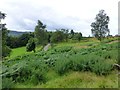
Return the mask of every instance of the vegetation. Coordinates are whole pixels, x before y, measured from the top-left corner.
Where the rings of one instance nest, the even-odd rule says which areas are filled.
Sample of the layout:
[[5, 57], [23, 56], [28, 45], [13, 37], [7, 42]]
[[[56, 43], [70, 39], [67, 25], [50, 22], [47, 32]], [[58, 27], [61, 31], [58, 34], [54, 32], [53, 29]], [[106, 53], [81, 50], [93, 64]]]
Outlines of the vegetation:
[[[93, 79], [94, 82], [96, 79], [92, 77], [94, 76], [102, 83], [96, 82], [98, 83], [93, 86], [93, 85], [91, 86], [98, 88], [117, 87], [117, 77], [114, 81], [114, 84], [111, 84], [113, 81], [113, 76], [111, 77], [108, 76], [113, 75], [114, 75], [115, 71], [116, 71], [113, 66], [114, 63], [117, 63], [118, 58], [117, 50], [119, 49], [117, 41], [116, 43], [113, 43], [109, 44], [102, 42], [104, 43], [98, 43], [98, 45], [96, 46], [92, 45], [88, 46], [87, 42], [86, 44], [83, 44], [89, 47], [85, 48], [77, 48], [79, 47], [74, 48], [75, 44], [75, 42], [73, 46], [71, 44], [67, 45], [63, 44], [63, 45], [58, 44], [55, 46], [51, 48], [46, 52], [45, 51], [41, 51], [34, 53], [32, 53], [25, 55], [18, 56], [14, 58], [12, 58], [3, 62], [3, 70], [1, 74], [3, 78], [4, 79], [8, 79], [12, 80], [10, 88], [11, 87], [19, 87], [19, 85], [22, 85], [26, 87], [31, 87], [31, 86], [28, 85], [32, 85], [32, 87], [80, 87], [89, 87], [89, 85], [91, 85], [87, 79], [82, 78], [87, 72], [91, 75], [92, 74], [93, 75], [90, 80]], [[59, 83], [65, 80], [67, 80], [67, 78], [70, 78], [70, 80], [74, 80], [72, 86], [70, 86], [70, 81], [64, 81], [69, 84], [64, 84], [64, 85], [61, 83]], [[109, 86], [106, 82], [106, 84], [102, 84], [105, 82], [100, 81], [99, 77], [100, 78], [101, 78], [107, 82], [111, 83], [110, 84]], [[76, 73], [77, 77], [75, 79], [74, 76], [75, 74], [73, 74], [74, 72]], [[79, 86], [78, 82], [84, 85], [81, 86]], [[58, 78], [62, 77], [62, 81]], [[87, 84], [88, 82], [88, 86], [83, 86], [86, 84]], [[56, 79], [57, 81], [56, 85], [55, 83], [55, 81]], [[112, 81], [108, 81], [109, 79], [112, 80]], [[52, 75], [55, 75], [55, 77], [53, 76], [52, 78]], [[54, 86], [51, 84], [55, 84]], [[105, 78], [106, 76], [107, 78], [107, 79]], [[61, 84], [61, 86], [57, 86], [60, 85]], [[4, 86], [8, 87], [5, 85], [4, 85]], [[80, 75], [82, 74], [83, 76]], [[69, 74], [70, 72], [70, 76]]]
[[31, 33], [27, 33], [17, 36], [7, 36], [7, 41], [6, 39], [7, 46], [9, 46], [11, 48], [16, 48], [26, 46], [26, 44], [27, 44], [29, 39], [32, 38], [34, 38], [34, 33], [33, 33], [29, 32]]
[[27, 45], [26, 46], [26, 51], [32, 51], [32, 49], [35, 53], [35, 46], [36, 48], [35, 41], [33, 38], [29, 38], [31, 39], [29, 40]]
[[[118, 82], [117, 71], [114, 65], [118, 60], [118, 51], [120, 48], [118, 45], [118, 37], [108, 37], [104, 36], [109, 32], [108, 26], [109, 18], [104, 12], [102, 9], [96, 17], [96, 22], [91, 23], [92, 29], [92, 31], [93, 35], [97, 38], [91, 37], [83, 37], [81, 32], [74, 32], [74, 30], [69, 31], [68, 29], [58, 29], [57, 28], [55, 32], [48, 32], [46, 29], [46, 25], [44, 25], [39, 19], [37, 24], [35, 27], [35, 31], [32, 33], [26, 33], [16, 37], [8, 36], [8, 32], [7, 29], [2, 29], [3, 43], [3, 56], [4, 58], [1, 65], [2, 71], [1, 70], [0, 75], [2, 78], [2, 89], [17, 88], [23, 87], [28, 88], [34, 87], [37, 88], [44, 88], [42, 87], [49, 88], [94, 88], [118, 88]], [[43, 49], [46, 44], [48, 44], [47, 50]], [[104, 37], [104, 40], [101, 39]], [[32, 52], [30, 51], [34, 51], [34, 53]], [[12, 49], [8, 48], [11, 47]]]
[[46, 27], [46, 25], [43, 25], [43, 24], [39, 19], [37, 25], [35, 28], [35, 36], [38, 40], [38, 44], [40, 44], [44, 46], [49, 42], [47, 42], [48, 38], [47, 40], [48, 37], [47, 34], [47, 30], [45, 29]]

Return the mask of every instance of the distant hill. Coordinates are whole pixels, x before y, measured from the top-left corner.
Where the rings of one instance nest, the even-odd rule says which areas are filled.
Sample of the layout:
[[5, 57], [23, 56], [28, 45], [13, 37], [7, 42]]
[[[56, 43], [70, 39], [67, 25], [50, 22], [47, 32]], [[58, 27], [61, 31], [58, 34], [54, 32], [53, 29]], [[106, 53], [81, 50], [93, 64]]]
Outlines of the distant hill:
[[29, 32], [25, 32], [13, 31], [9, 30], [9, 31], [8, 35], [11, 36], [19, 36], [23, 34], [27, 33]]

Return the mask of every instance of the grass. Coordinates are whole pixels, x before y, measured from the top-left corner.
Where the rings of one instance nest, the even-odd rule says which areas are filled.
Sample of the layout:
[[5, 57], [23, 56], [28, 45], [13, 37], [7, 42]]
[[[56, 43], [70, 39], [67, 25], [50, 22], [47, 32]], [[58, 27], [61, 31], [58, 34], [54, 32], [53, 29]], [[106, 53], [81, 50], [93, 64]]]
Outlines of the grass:
[[[114, 73], [116, 72], [111, 72], [113, 73], [106, 77], [104, 76], [97, 76], [96, 74], [89, 72], [74, 72], [76, 71], [72, 72], [74, 71], [70, 72], [64, 75], [59, 77], [60, 76], [58, 76], [54, 73], [53, 72], [49, 74], [51, 76], [52, 74], [52, 79], [50, 79], [47, 83], [35, 86], [31, 85], [17, 84], [16, 83], [16, 88], [24, 87], [25, 88], [118, 88], [118, 78], [117, 74]], [[54, 77], [56, 78], [53, 78]]]
[[[7, 57], [11, 59], [12, 58], [16, 58], [14, 57], [21, 56], [27, 54], [33, 53], [33, 51], [31, 52], [26, 52], [26, 47], [18, 47], [20, 48], [16, 48], [12, 49], [12, 51], [10, 57]], [[41, 46], [37, 46], [36, 49], [36, 53], [38, 50], [39, 52], [42, 47]]]
[[11, 58], [13, 58], [17, 56], [23, 55], [27, 53], [26, 51], [26, 47], [22, 47], [13, 49], [12, 50], [10, 57]]

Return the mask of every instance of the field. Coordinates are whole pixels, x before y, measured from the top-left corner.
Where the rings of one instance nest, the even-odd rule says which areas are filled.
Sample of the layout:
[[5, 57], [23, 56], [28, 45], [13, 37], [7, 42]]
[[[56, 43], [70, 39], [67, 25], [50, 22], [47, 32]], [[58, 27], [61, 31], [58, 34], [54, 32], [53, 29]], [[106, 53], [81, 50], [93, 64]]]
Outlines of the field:
[[35, 54], [34, 52], [26, 53], [25, 48], [25, 47], [13, 49], [12, 55], [6, 59], [8, 60], [3, 61], [2, 73], [0, 73], [1, 76], [2, 74], [3, 80], [3, 88], [7, 88], [5, 87], [12, 88], [118, 88], [118, 71], [114, 68], [113, 64], [117, 63], [118, 59], [118, 48], [119, 50], [118, 42], [118, 38], [113, 38], [105, 39], [105, 40], [101, 42], [94, 38], [86, 38], [79, 42], [71, 42], [73, 41], [68, 42], [64, 42], [56, 44], [52, 44], [51, 48], [50, 46], [48, 50], [49, 51], [41, 51], [41, 46], [37, 47]]

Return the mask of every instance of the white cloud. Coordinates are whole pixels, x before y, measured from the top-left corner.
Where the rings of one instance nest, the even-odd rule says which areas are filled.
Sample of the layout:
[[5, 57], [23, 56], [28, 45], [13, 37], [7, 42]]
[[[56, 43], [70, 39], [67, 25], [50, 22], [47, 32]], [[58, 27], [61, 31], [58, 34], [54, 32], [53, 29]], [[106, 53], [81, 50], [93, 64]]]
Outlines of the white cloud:
[[91, 34], [91, 30], [90, 24], [93, 22], [96, 15], [99, 11], [100, 9], [104, 9], [106, 12], [109, 17], [110, 15], [110, 22], [109, 26], [111, 33], [112, 34], [114, 35], [118, 33], [118, 0], [1, 0], [0, 3], [0, 9], [1, 11], [6, 13], [7, 15], [5, 21], [7, 24], [7, 28], [13, 30], [11, 29], [18, 30], [25, 30], [23, 31], [29, 30], [33, 31], [38, 19], [40, 19], [43, 23], [47, 25], [47, 29], [52, 30], [58, 28], [64, 28], [75, 29], [75, 31], [77, 31], [82, 32], [84, 36], [92, 35]]

